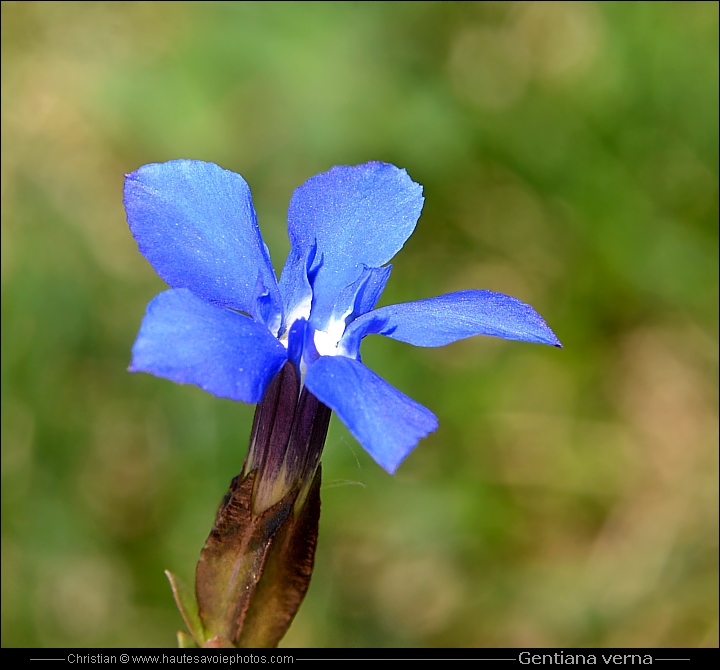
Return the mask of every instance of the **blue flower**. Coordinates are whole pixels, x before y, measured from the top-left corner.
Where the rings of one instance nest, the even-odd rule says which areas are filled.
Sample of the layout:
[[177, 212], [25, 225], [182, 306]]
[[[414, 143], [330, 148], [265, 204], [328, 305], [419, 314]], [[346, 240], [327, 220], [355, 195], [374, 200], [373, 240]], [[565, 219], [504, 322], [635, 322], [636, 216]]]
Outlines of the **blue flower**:
[[418, 346], [436, 347], [477, 334], [561, 346], [559, 340], [533, 308], [510, 296], [483, 290], [467, 290], [418, 301], [374, 309], [390, 275], [389, 262], [413, 232], [423, 206], [422, 187], [410, 179], [405, 170], [380, 162], [338, 167], [314, 176], [293, 192], [287, 222], [292, 247], [278, 283], [259, 231], [249, 188], [242, 176], [202, 161], [180, 160], [144, 166], [126, 177], [124, 200], [128, 221], [141, 252], [171, 288], [150, 301], [133, 349], [130, 370], [147, 372], [182, 383], [192, 383], [217, 396], [252, 403], [260, 401], [270, 381], [289, 359], [296, 365], [308, 390], [337, 414], [360, 443], [382, 467], [392, 474], [421, 438], [438, 428], [437, 419], [431, 412], [390, 385], [360, 362], [360, 342], [368, 334], [379, 334]]

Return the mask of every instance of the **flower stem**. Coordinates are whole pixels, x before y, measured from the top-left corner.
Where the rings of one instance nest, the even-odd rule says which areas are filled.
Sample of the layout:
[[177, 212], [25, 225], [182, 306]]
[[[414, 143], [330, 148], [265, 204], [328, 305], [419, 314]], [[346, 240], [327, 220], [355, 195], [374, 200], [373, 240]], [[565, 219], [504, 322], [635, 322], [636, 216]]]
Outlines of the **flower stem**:
[[248, 454], [241, 474], [235, 477], [217, 513], [214, 526], [201, 553], [196, 572], [197, 616], [187, 616], [188, 606], [179, 599], [179, 589], [174, 587], [177, 602], [186, 621], [200, 621], [191, 632], [198, 646], [271, 647], [276, 645], [288, 629], [307, 591], [313, 569], [319, 522], [321, 469], [319, 463], [327, 432], [331, 411], [305, 388], [301, 388], [296, 368], [288, 362], [271, 383], [256, 410]]

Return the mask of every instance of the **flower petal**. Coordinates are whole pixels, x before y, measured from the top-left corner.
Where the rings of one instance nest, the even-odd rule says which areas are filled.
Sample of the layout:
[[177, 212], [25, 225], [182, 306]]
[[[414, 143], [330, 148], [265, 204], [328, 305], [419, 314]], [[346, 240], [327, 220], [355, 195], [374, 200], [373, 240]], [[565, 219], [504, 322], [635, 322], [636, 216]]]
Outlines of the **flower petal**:
[[378, 268], [370, 268], [363, 266], [361, 275], [355, 282], [341, 291], [336, 301], [335, 309], [332, 315], [333, 319], [343, 320], [343, 332], [345, 323], [349, 323], [364, 314], [372, 310], [377, 303], [387, 283], [392, 269], [391, 265]]
[[269, 255], [260, 235], [248, 185], [240, 175], [202, 161], [176, 160], [165, 163], [146, 165], [125, 177], [124, 202], [130, 227], [141, 252], [150, 262], [159, 275], [173, 288], [188, 288], [205, 300], [260, 316], [256, 301], [258, 295], [257, 282], [259, 276], [275, 307], [273, 311], [279, 315], [281, 308], [276, 278], [270, 262]]
[[553, 345], [562, 348], [561, 343], [539, 314], [530, 306], [513, 297], [485, 290], [467, 290], [448, 294], [420, 301], [382, 307], [359, 318], [349, 325], [340, 343], [341, 349], [348, 355], [356, 357], [362, 337], [369, 334], [379, 334], [418, 346], [437, 347], [475, 335], [486, 335], [515, 340]]
[[385, 163], [372, 162], [356, 166], [339, 166], [311, 178], [295, 191], [291, 200], [288, 216], [290, 241], [293, 249], [281, 276], [281, 286], [292, 286], [302, 283], [294, 275], [307, 269], [299, 261], [313, 245], [317, 245], [314, 264], [316, 274], [313, 280], [313, 312], [310, 323], [317, 329], [324, 330], [334, 309], [336, 299], [342, 290], [357, 280], [363, 272], [363, 265], [374, 269], [384, 265], [399, 251], [414, 229], [423, 206], [422, 187], [411, 180], [406, 171]]
[[305, 380], [306, 387], [321, 401], [337, 413], [356, 439], [385, 470], [393, 474], [401, 462], [417, 444], [418, 440], [437, 429], [438, 423], [433, 413], [393, 387], [360, 362], [341, 356], [321, 356], [308, 370]]
[[130, 371], [146, 372], [181, 383], [191, 383], [217, 396], [250, 403], [258, 402], [262, 397], [266, 387], [287, 359], [286, 349], [270, 333], [266, 327], [241, 314], [206, 302], [186, 289], [167, 290], [154, 298], [149, 304], [134, 346]]
[[286, 261], [279, 284], [280, 293], [282, 297], [284, 308], [285, 321], [282, 332], [291, 327], [293, 322], [301, 318], [308, 319], [310, 315], [313, 295], [308, 273], [315, 256], [315, 246], [314, 245], [302, 251], [299, 247], [292, 247]]
[[327, 334], [334, 345], [339, 341], [346, 329], [347, 324], [351, 322], [361, 315], [370, 311], [376, 304], [388, 280], [392, 267], [390, 265], [379, 268], [370, 268], [363, 265], [360, 277], [350, 285], [343, 288], [337, 297], [329, 319], [322, 330]]

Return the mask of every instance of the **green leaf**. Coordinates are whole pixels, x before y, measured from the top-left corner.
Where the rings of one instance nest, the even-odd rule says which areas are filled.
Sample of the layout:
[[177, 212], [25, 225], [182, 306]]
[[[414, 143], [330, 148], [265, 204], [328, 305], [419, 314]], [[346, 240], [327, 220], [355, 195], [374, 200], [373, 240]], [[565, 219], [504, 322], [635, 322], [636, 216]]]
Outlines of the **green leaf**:
[[[192, 589], [166, 569], [165, 573], [170, 583], [176, 604], [197, 646], [202, 647], [207, 640], [199, 614], [195, 594]], [[181, 648], [187, 646], [182, 638], [189, 638], [184, 632], [178, 632], [178, 643]]]
[[193, 638], [189, 635], [183, 631], [178, 631], [177, 635], [178, 647], [181, 648], [197, 648], [198, 646]]

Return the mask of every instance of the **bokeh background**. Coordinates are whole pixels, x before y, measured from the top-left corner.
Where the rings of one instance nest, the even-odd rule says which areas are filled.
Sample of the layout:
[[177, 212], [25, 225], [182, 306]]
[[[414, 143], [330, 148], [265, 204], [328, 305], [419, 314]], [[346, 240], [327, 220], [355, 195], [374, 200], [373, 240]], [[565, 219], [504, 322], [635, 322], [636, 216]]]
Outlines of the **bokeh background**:
[[288, 249], [284, 216], [293, 187], [334, 165], [384, 160], [405, 168], [425, 188], [426, 204], [416, 232], [396, 259], [382, 305], [468, 288], [492, 289], [519, 297], [537, 308], [565, 344], [565, 350], [478, 337], [440, 349], [418, 349], [378, 337], [365, 340], [364, 359], [376, 372], [438, 414], [441, 428], [419, 445], [394, 478], [381, 471], [334, 418], [324, 456], [323, 513], [315, 576], [284, 646], [718, 645], [717, 423], [718, 3], [456, 2], [330, 3], [2, 2], [2, 645], [7, 646], [172, 646], [181, 623], [162, 572], [166, 567], [189, 580], [222, 495], [244, 458], [254, 408], [150, 376], [127, 374], [130, 350], [147, 302], [165, 286], [139, 253], [126, 225], [121, 199], [123, 175], [146, 163], [184, 157], [212, 161], [242, 174], [251, 185], [263, 233], [278, 269]]

